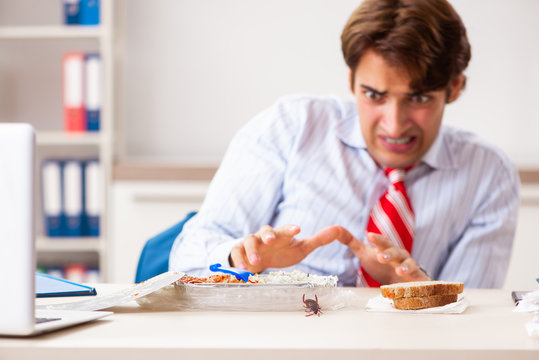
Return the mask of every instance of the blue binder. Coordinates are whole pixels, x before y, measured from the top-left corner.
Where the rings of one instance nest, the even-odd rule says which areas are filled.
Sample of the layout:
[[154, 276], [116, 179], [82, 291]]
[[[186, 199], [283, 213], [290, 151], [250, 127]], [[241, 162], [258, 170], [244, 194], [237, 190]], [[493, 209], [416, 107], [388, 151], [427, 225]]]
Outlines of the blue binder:
[[100, 179], [101, 167], [98, 159], [85, 161], [84, 172], [84, 236], [98, 237], [100, 233], [101, 196], [100, 187]]
[[63, 2], [64, 24], [69, 25], [78, 25], [79, 23], [79, 19], [80, 9], [79, 5], [80, 1], [78, 0], [64, 0]]
[[79, 5], [80, 9], [79, 22], [80, 25], [98, 25], [100, 22], [100, 4], [99, 0], [81, 0]]
[[50, 297], [73, 296], [97, 295], [95, 288], [83, 285], [63, 279], [55, 277], [42, 273], [36, 273], [35, 275], [36, 289], [36, 297]]
[[86, 78], [85, 105], [86, 111], [87, 131], [100, 131], [101, 99], [101, 62], [100, 55], [96, 53], [87, 53], [85, 56], [85, 72]]

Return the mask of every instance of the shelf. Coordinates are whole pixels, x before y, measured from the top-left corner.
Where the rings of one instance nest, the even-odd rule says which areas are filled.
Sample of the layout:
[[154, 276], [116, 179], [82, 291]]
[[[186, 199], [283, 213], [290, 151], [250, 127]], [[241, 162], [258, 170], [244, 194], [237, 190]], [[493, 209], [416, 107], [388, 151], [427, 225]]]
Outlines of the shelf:
[[99, 132], [83, 132], [71, 133], [63, 131], [38, 131], [36, 135], [36, 144], [41, 146], [70, 145], [93, 145], [97, 146], [101, 145], [103, 141], [103, 135]]
[[[35, 164], [36, 182], [34, 187], [36, 250], [36, 260], [49, 267], [65, 266], [71, 263], [82, 263], [98, 269], [101, 281], [106, 281], [109, 277], [107, 252], [111, 241], [108, 232], [108, 197], [114, 148], [113, 126], [114, 102], [113, 96], [115, 51], [112, 21], [115, 0], [100, 0], [100, 25], [62, 25], [63, 7], [60, 2], [53, 7], [41, 4], [36, 7], [34, 0], [12, 0], [1, 2], [0, 11], [10, 23], [0, 24], [0, 47], [13, 56], [2, 57], [2, 75], [8, 76], [16, 91], [10, 93], [10, 101], [17, 104], [10, 115], [10, 121], [31, 123], [35, 129]], [[41, 164], [50, 159], [87, 161], [97, 159], [100, 165], [98, 180], [97, 198], [100, 212], [99, 237], [48, 237], [44, 220]], [[101, 55], [100, 132], [66, 132], [62, 118], [62, 61], [60, 55], [70, 51], [97, 52]], [[39, 23], [32, 23], [33, 19], [37, 19]]]
[[90, 237], [81, 237], [71, 238], [67, 237], [51, 238], [43, 236], [38, 236], [36, 242], [36, 250], [39, 252], [97, 252], [101, 251], [101, 242], [100, 238]]
[[0, 39], [44, 39], [83, 38], [99, 38], [103, 32], [102, 28], [98, 26], [69, 26], [51, 25], [49, 26], [8, 26], [0, 27]]

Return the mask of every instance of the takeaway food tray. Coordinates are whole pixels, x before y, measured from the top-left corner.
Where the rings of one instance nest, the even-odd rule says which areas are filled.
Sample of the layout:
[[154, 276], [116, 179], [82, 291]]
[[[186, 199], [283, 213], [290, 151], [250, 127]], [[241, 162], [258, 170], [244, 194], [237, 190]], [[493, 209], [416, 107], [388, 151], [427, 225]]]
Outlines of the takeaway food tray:
[[140, 306], [158, 310], [201, 310], [246, 311], [290, 311], [303, 310], [303, 294], [306, 299], [318, 297], [319, 304], [326, 310], [336, 309], [344, 306], [343, 300], [336, 284], [322, 285], [305, 282], [293, 284], [249, 283], [183, 283], [181, 280], [137, 300]]

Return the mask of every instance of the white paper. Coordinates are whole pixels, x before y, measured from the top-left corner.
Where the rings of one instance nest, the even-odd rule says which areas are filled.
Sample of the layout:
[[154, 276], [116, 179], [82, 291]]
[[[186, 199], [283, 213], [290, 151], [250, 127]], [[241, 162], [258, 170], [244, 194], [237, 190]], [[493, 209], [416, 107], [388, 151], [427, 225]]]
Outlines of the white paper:
[[172, 272], [166, 272], [140, 283], [128, 287], [122, 290], [106, 295], [93, 297], [87, 300], [56, 304], [42, 305], [36, 306], [37, 309], [58, 310], [72, 310], [91, 311], [100, 310], [132, 301], [151, 293], [175, 282], [185, 275], [184, 273]]
[[517, 306], [513, 310], [513, 312], [539, 312], [539, 291], [533, 291], [535, 292], [531, 292], [524, 295], [521, 301], [519, 301]]
[[539, 339], [539, 313], [535, 313], [534, 318], [526, 323], [525, 327], [529, 336], [534, 337], [538, 337]]
[[524, 295], [522, 299], [518, 302], [517, 306], [513, 310], [513, 312], [528, 312], [534, 314], [534, 318], [526, 323], [525, 326], [527, 332], [529, 336], [534, 337], [539, 337], [539, 291], [534, 291]]
[[415, 310], [401, 310], [394, 308], [392, 300], [379, 295], [376, 297], [369, 299], [369, 300], [365, 308], [367, 311], [376, 312], [386, 312], [409, 313], [419, 313], [442, 314], [457, 314], [462, 313], [466, 310], [469, 305], [469, 301], [465, 298], [464, 294], [459, 294], [458, 301], [444, 306], [423, 309]]

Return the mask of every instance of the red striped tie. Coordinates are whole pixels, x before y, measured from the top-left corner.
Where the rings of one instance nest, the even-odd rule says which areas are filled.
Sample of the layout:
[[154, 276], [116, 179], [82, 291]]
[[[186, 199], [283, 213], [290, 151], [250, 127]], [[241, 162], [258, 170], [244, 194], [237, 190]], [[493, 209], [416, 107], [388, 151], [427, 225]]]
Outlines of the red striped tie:
[[[385, 235], [398, 247], [406, 249], [410, 254], [412, 250], [414, 231], [414, 216], [411, 204], [406, 192], [404, 181], [404, 177], [406, 170], [385, 168], [385, 172], [391, 183], [389, 187], [372, 210], [369, 219], [367, 227], [367, 232], [372, 232]], [[359, 274], [361, 280], [364, 286], [377, 287], [381, 285], [375, 280], [361, 267]]]

